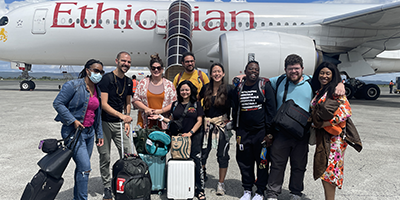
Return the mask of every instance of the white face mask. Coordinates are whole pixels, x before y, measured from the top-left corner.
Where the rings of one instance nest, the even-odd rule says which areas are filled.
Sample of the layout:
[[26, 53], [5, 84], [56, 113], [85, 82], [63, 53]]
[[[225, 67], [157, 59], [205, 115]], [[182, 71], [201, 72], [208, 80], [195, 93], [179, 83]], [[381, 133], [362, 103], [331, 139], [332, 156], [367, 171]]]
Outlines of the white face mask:
[[88, 78], [95, 84], [96, 84], [100, 82], [102, 78], [102, 75], [99, 73], [97, 73], [91, 72], [91, 76]]

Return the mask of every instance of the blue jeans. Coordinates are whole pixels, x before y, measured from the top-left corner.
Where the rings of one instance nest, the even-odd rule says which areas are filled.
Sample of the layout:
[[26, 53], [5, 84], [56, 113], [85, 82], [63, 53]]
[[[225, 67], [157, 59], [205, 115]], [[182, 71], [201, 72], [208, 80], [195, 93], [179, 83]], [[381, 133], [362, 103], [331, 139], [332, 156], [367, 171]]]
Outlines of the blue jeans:
[[[95, 132], [93, 127], [86, 127], [82, 132], [78, 140], [74, 150], [73, 159], [75, 161], [76, 165], [75, 173], [74, 178], [75, 183], [74, 188], [74, 200], [86, 200], [88, 196], [88, 186], [89, 172], [91, 171], [90, 158], [92, 153], [94, 142], [94, 138]], [[62, 131], [63, 138], [67, 137], [66, 132]]]

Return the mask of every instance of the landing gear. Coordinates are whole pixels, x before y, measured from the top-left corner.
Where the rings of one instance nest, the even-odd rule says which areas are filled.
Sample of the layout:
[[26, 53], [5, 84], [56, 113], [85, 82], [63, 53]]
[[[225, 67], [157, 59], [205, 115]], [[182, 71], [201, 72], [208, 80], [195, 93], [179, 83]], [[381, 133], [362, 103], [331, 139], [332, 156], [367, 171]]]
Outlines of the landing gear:
[[353, 96], [357, 99], [376, 100], [380, 95], [380, 88], [375, 84], [367, 84], [359, 80], [352, 78], [351, 77], [347, 83], [345, 83], [345, 85], [346, 95], [348, 99], [351, 99]]
[[36, 86], [34, 82], [29, 80], [25, 80], [21, 82], [20, 83], [20, 88], [23, 92], [24, 91], [34, 90]]
[[23, 91], [27, 91], [34, 90], [36, 86], [34, 82], [32, 81], [32, 77], [30, 77], [28, 72], [31, 70], [31, 64], [19, 63], [17, 63], [17, 68], [23, 70], [21, 76], [24, 80], [20, 82], [20, 90]]

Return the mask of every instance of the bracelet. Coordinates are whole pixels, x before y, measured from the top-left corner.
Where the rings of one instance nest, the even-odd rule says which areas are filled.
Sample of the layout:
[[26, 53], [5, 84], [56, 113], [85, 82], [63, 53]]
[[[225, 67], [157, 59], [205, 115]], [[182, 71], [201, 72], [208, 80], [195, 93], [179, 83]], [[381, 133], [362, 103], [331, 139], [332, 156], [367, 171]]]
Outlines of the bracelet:
[[162, 107], [161, 110], [163, 114], [164, 112], [163, 108]]
[[162, 121], [164, 120], [164, 116], [160, 114], [159, 115], [161, 118], [157, 120]]

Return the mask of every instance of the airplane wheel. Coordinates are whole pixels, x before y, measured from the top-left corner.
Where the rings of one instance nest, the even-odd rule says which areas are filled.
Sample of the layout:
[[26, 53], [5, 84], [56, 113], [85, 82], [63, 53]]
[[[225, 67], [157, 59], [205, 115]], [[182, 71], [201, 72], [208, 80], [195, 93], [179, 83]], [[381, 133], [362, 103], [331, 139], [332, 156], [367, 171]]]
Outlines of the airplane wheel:
[[20, 89], [24, 91], [30, 90], [31, 86], [30, 82], [32, 81], [27, 81], [25, 80], [21, 82], [20, 85]]
[[30, 86], [30, 90], [34, 90], [36, 86], [36, 85], [33, 81], [29, 81]]
[[351, 99], [354, 95], [355, 94], [355, 90], [354, 87], [349, 84], [344, 84], [345, 86], [345, 94], [347, 98], [347, 99]]
[[380, 95], [380, 89], [377, 85], [373, 84], [369, 84], [365, 86], [364, 87], [363, 91], [364, 95], [364, 98], [367, 100], [376, 100]]

